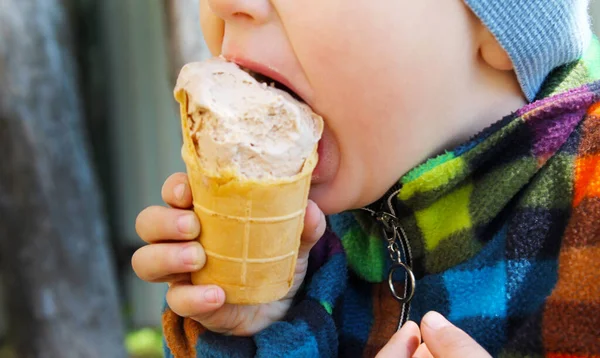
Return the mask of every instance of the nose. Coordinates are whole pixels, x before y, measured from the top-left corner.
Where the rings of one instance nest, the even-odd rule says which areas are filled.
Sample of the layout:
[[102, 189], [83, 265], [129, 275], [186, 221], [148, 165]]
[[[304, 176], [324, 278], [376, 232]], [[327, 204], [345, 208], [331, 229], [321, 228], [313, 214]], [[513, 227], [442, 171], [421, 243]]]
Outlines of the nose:
[[215, 15], [227, 22], [232, 22], [246, 20], [258, 23], [263, 23], [267, 21], [272, 11], [272, 6], [269, 0], [208, 0], [209, 6]]

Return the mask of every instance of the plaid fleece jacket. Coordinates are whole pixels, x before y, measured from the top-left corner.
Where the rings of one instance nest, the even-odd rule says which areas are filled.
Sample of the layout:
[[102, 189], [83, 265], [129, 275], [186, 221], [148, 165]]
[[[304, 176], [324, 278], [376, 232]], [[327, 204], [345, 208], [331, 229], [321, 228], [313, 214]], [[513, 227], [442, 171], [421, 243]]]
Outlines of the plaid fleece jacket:
[[[495, 357], [600, 357], [600, 81], [600, 48], [596, 41], [581, 60], [559, 68], [549, 77], [537, 101], [508, 116], [461, 146], [436, 158], [431, 159], [402, 177], [392, 203], [407, 237], [416, 279], [416, 290], [408, 310], [409, 319], [419, 322], [426, 312], [435, 309], [468, 333]], [[227, 337], [207, 331], [196, 322], [178, 317], [166, 306], [163, 315], [166, 357], [373, 357], [397, 329], [403, 306], [391, 296], [387, 282], [388, 270], [391, 264], [379, 223], [363, 211], [341, 213], [329, 218], [329, 230], [311, 252], [310, 266], [304, 289], [286, 317], [253, 337]]]

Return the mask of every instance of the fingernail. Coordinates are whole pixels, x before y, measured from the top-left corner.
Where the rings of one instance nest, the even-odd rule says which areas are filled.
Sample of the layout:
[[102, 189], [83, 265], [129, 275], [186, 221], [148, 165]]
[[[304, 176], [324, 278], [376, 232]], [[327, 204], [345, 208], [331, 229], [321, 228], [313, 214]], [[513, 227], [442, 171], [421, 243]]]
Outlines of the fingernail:
[[438, 330], [450, 325], [450, 322], [444, 318], [441, 314], [440, 314], [436, 312], [432, 311], [428, 313], [427, 313], [424, 318], [425, 324], [435, 330]]
[[209, 303], [219, 303], [220, 301], [220, 295], [218, 290], [214, 288], [212, 288], [205, 291], [204, 296], [205, 300]]
[[197, 266], [200, 262], [201, 254], [199, 249], [196, 245], [192, 245], [183, 249], [180, 254], [181, 259], [185, 265]]
[[181, 216], [177, 219], [177, 223], [178, 229], [181, 233], [188, 235], [195, 234], [198, 232], [198, 226], [197, 221], [193, 214], [187, 214]]
[[179, 201], [183, 200], [186, 185], [182, 183], [183, 184], [177, 184], [179, 185], [175, 186], [174, 191], [175, 198]]

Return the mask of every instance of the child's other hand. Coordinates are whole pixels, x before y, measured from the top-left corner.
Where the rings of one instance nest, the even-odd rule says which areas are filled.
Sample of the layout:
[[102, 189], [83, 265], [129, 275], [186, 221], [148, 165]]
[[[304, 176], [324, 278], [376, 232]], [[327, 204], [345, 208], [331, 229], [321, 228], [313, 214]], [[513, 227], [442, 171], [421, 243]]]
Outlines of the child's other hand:
[[324, 215], [314, 202], [309, 201], [306, 214], [301, 246], [299, 252], [293, 286], [287, 296], [282, 300], [264, 305], [246, 306], [224, 304], [225, 294], [221, 288], [213, 285], [193, 286], [190, 280], [190, 273], [202, 269], [206, 260], [203, 248], [195, 239], [199, 234], [201, 229], [199, 221], [192, 209], [192, 197], [186, 174], [178, 172], [167, 179], [162, 187], [162, 199], [172, 207], [152, 206], [145, 209], [139, 214], [136, 223], [136, 231], [141, 238], [149, 244], [136, 251], [132, 258], [132, 267], [140, 279], [150, 282], [168, 282], [170, 286], [166, 297], [168, 305], [176, 314], [196, 320], [209, 330], [220, 333], [245, 336], [254, 334], [283, 317], [287, 311], [304, 278], [308, 264], [309, 251], [323, 234], [326, 226]]
[[487, 352], [469, 336], [465, 332], [453, 325], [437, 312], [430, 312], [422, 319], [421, 328], [415, 323], [411, 321], [407, 322], [390, 340], [377, 356], [377, 358], [408, 358], [412, 357], [419, 358], [492, 358]]

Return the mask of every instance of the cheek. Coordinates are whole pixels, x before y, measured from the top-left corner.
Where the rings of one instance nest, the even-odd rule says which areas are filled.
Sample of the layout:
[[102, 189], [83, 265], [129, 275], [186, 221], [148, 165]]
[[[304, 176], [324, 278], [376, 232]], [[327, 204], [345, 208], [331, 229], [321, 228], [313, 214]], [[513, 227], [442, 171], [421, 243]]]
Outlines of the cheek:
[[[325, 206], [326, 210], [336, 211], [365, 205], [377, 199], [397, 178], [399, 171], [395, 165], [389, 165], [389, 153], [396, 150], [403, 123], [395, 120], [401, 111], [411, 111], [402, 104], [406, 87], [398, 84], [405, 80], [398, 71], [389, 71], [411, 65], [395, 54], [382, 39], [387, 24], [381, 24], [381, 28], [365, 24], [365, 20], [379, 15], [371, 14], [366, 17], [358, 16], [366, 11], [374, 11], [372, 6], [358, 1], [349, 1], [345, 5], [336, 0], [318, 1], [308, 5], [319, 7], [319, 11], [309, 14], [305, 18], [298, 16], [284, 22], [290, 41], [315, 94], [313, 108], [325, 116], [329, 126], [334, 133], [340, 152], [340, 162], [339, 171], [332, 183], [315, 188], [314, 197], [318, 204]], [[366, 9], [351, 8], [348, 4], [359, 4]]]
[[[309, 13], [293, 6], [290, 0], [289, 13], [295, 12], [296, 16], [285, 19], [284, 24], [295, 53], [315, 94], [314, 108], [327, 115], [333, 130], [340, 134], [339, 141], [356, 140], [356, 134], [364, 137], [393, 139], [393, 132], [381, 128], [389, 118], [402, 116], [417, 111], [427, 97], [424, 83], [436, 77], [436, 70], [431, 68], [438, 60], [421, 46], [429, 36], [427, 25], [418, 22], [398, 21], [398, 16], [388, 14], [401, 12], [405, 1], [393, 0], [379, 0], [377, 5], [361, 1], [349, 1], [331, 0], [325, 1], [307, 0], [302, 2], [303, 7], [319, 9]], [[416, 17], [427, 8], [415, 7], [411, 9]], [[341, 132], [348, 132], [353, 138], [344, 139]]]
[[[315, 95], [314, 108], [325, 116], [337, 140], [340, 149], [341, 166], [334, 182], [318, 191], [319, 196], [333, 200], [327, 204], [337, 209], [343, 205], [338, 197], [351, 197], [345, 204], [353, 207], [365, 205], [377, 199], [403, 174], [429, 155], [438, 138], [433, 133], [442, 119], [435, 108], [449, 108], [452, 104], [453, 78], [460, 75], [460, 67], [467, 62], [472, 50], [469, 46], [469, 32], [461, 0], [411, 2], [399, 0], [380, 0], [374, 3], [352, 0], [304, 0], [301, 7], [298, 1], [288, 1], [279, 11], [294, 51], [310, 83]], [[308, 13], [305, 8], [319, 9]], [[333, 201], [340, 201], [340, 206], [334, 205]], [[437, 100], [432, 106], [432, 98]]]
[[200, 22], [204, 39], [212, 55], [217, 56], [221, 54], [221, 50], [224, 33], [224, 29], [225, 25], [224, 21], [216, 16], [209, 7], [208, 0], [200, 0]]
[[373, 2], [354, 0], [305, 0], [301, 2], [293, 0], [274, 0], [275, 3], [282, 2], [278, 8], [290, 42], [297, 57], [319, 100], [317, 105], [325, 107], [344, 106], [354, 114], [358, 106], [366, 114], [378, 114], [382, 107], [398, 106], [410, 114], [431, 98], [438, 98], [452, 90], [452, 79], [462, 75], [460, 67], [469, 62], [474, 52], [466, 7], [461, 0], [423, 0], [419, 1], [397, 0], [380, 0]]

